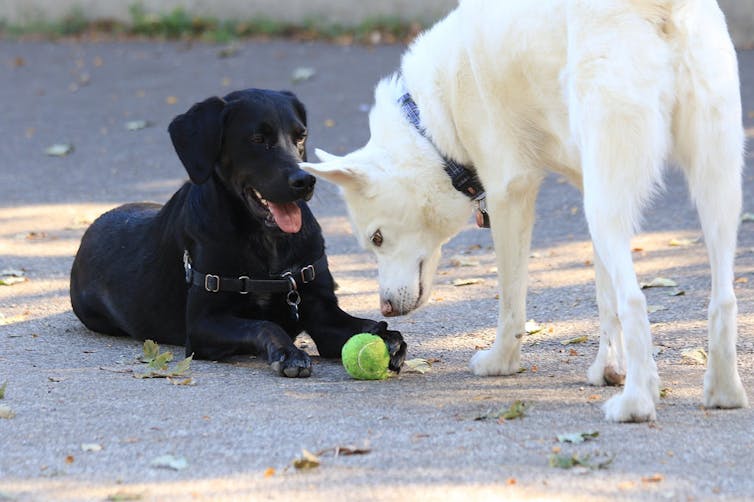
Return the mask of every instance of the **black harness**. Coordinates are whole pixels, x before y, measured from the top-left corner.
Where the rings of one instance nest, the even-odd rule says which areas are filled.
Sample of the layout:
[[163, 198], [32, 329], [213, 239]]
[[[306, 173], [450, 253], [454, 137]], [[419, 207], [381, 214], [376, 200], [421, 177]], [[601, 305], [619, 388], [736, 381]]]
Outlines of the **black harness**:
[[472, 167], [461, 164], [441, 153], [428, 136], [425, 128], [421, 123], [419, 110], [417, 105], [408, 91], [398, 99], [402, 110], [409, 121], [421, 135], [429, 141], [438, 153], [442, 157], [445, 171], [451, 179], [454, 188], [468, 197], [476, 204], [475, 218], [479, 228], [490, 228], [489, 216], [486, 205], [486, 194], [483, 186]]
[[314, 263], [282, 273], [279, 279], [253, 279], [246, 275], [235, 277], [224, 277], [214, 274], [203, 273], [193, 268], [191, 257], [185, 249], [183, 260], [186, 280], [187, 284], [201, 288], [210, 293], [230, 292], [245, 295], [251, 293], [257, 294], [286, 293], [286, 302], [291, 309], [291, 314], [294, 320], [299, 321], [298, 305], [302, 299], [298, 290], [299, 284], [306, 284], [314, 281], [318, 272], [327, 268], [327, 260], [324, 254], [318, 259]]

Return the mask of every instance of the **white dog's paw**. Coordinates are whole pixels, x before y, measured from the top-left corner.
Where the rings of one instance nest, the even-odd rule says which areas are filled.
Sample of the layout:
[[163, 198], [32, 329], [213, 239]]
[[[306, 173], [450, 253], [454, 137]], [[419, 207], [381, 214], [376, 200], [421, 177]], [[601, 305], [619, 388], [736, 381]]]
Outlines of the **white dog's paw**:
[[705, 374], [704, 383], [704, 399], [703, 403], [706, 408], [745, 408], [749, 406], [747, 395], [741, 382], [738, 373], [734, 370], [731, 375], [724, 377], [718, 375], [709, 367]]
[[511, 350], [507, 353], [493, 348], [489, 350], [478, 351], [471, 359], [470, 368], [474, 374], [480, 376], [487, 376], [510, 375], [520, 372], [520, 349]]
[[640, 393], [630, 393], [624, 392], [613, 397], [606, 402], [604, 406], [605, 414], [607, 420], [615, 422], [643, 422], [655, 420], [656, 416], [655, 403], [651, 395]]
[[589, 368], [587, 372], [587, 379], [589, 384], [595, 386], [603, 386], [607, 385], [612, 386], [619, 386], [624, 384], [625, 378], [625, 373], [616, 368], [614, 365], [606, 365], [596, 360]]

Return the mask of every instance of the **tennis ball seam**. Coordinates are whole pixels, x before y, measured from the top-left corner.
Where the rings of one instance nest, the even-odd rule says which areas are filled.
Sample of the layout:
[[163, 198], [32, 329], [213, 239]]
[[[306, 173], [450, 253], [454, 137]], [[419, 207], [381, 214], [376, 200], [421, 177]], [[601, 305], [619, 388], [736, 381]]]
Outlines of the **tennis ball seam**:
[[[374, 341], [366, 344], [361, 347], [358, 353], [357, 358], [357, 364], [359, 368], [363, 371], [367, 371], [367, 368], [363, 367], [361, 361], [362, 353], [369, 347], [378, 343], [378, 341]], [[385, 343], [380, 340], [379, 343]]]

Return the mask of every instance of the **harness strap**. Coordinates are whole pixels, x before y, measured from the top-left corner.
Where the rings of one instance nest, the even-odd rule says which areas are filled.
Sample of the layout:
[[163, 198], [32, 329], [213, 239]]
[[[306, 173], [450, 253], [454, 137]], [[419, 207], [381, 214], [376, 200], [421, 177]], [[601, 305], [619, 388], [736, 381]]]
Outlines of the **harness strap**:
[[290, 293], [297, 290], [299, 284], [304, 284], [314, 281], [318, 270], [325, 270], [327, 263], [324, 254], [312, 264], [286, 272], [280, 275], [281, 279], [252, 279], [248, 276], [244, 275], [237, 277], [223, 277], [218, 275], [201, 272], [193, 268], [188, 251], [184, 251], [184, 267], [186, 274], [186, 282], [191, 285], [199, 287], [210, 293], [229, 292], [238, 293], [243, 295], [251, 293], [263, 294], [268, 293]]

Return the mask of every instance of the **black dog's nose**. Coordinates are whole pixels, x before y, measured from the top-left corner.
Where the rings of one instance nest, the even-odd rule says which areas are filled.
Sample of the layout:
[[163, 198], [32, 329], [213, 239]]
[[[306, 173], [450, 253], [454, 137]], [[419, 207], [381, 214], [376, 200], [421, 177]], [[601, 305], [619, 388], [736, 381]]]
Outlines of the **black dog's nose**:
[[312, 175], [302, 170], [298, 170], [290, 175], [288, 179], [289, 186], [300, 197], [308, 200], [311, 196], [317, 179]]

